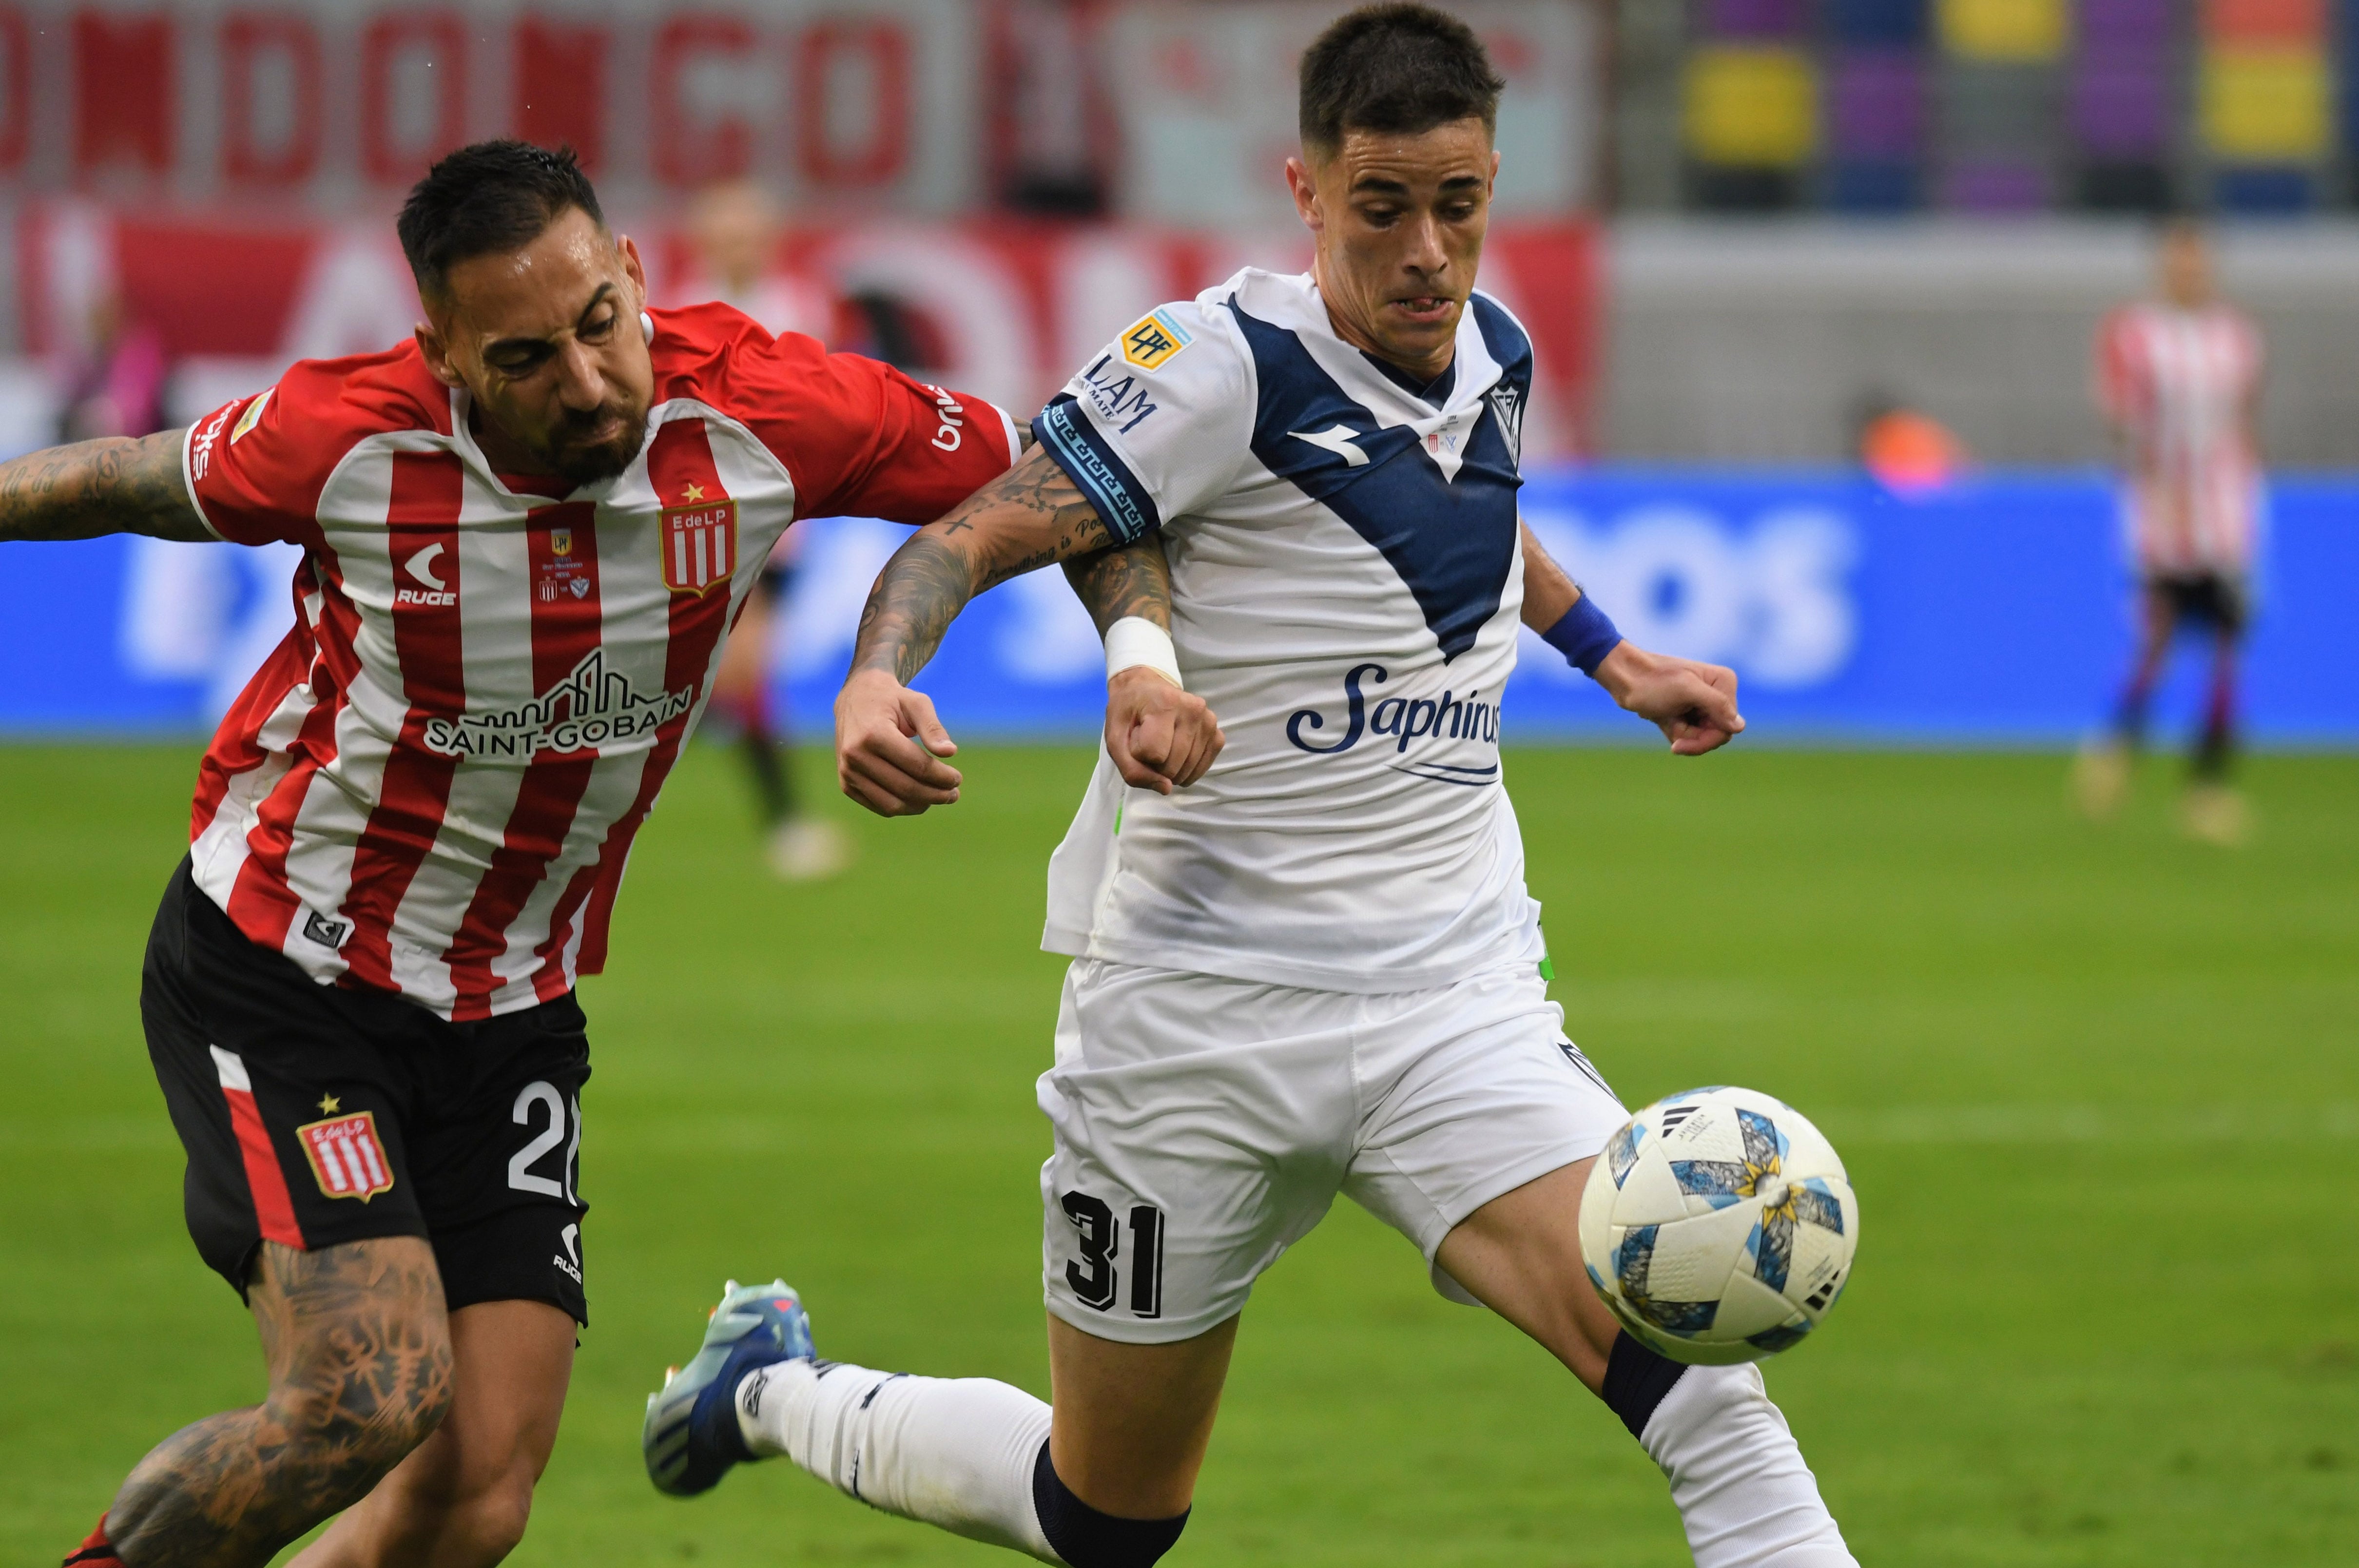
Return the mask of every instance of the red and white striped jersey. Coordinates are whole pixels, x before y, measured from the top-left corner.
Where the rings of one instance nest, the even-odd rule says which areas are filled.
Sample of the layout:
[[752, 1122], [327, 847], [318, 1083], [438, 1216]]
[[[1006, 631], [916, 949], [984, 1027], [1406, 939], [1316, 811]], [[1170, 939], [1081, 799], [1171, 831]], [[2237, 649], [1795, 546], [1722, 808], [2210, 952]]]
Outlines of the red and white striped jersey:
[[727, 630], [775, 542], [799, 516], [853, 514], [921, 524], [939, 516], [1010, 464], [1016, 438], [1005, 414], [983, 399], [921, 385], [880, 364], [768, 332], [725, 305], [651, 312], [655, 393], [643, 450], [622, 476], [558, 495], [492, 471], [469, 431], [468, 397], [436, 381], [414, 344], [373, 356], [297, 365], [268, 392], [225, 406], [190, 429], [184, 477], [206, 524], [232, 542], [292, 540], [308, 552], [294, 582], [298, 624], [231, 707], [202, 762], [192, 816], [194, 878], [252, 941], [283, 952], [318, 980], [395, 991], [451, 1019], [478, 1018], [551, 1000], [602, 967], [609, 914], [633, 839], [704, 703]]
[[2104, 410], [2128, 439], [2125, 514], [2135, 554], [2143, 571], [2163, 575], [2244, 572], [2250, 564], [2261, 501], [2257, 459], [2250, 441], [2249, 421], [2263, 364], [2261, 338], [2244, 314], [2223, 304], [2193, 311], [2147, 301], [2116, 309], [2102, 323], [2097, 341], [2097, 385]]

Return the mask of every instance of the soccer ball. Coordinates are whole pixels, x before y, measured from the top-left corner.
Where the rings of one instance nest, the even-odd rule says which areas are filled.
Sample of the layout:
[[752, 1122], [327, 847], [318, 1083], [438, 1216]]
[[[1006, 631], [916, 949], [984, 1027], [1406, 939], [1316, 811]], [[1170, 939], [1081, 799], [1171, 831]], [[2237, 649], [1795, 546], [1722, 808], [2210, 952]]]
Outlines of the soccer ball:
[[1846, 1285], [1858, 1238], [1858, 1205], [1839, 1158], [1824, 1137], [1799, 1113], [1769, 1095], [1740, 1087], [1710, 1087], [1672, 1095], [1643, 1109], [1609, 1140], [1588, 1178], [1580, 1212], [1581, 1241], [1590, 1279], [1623, 1325], [1637, 1340], [1676, 1361], [1712, 1365], [1752, 1361], [1789, 1348], [1817, 1326]]

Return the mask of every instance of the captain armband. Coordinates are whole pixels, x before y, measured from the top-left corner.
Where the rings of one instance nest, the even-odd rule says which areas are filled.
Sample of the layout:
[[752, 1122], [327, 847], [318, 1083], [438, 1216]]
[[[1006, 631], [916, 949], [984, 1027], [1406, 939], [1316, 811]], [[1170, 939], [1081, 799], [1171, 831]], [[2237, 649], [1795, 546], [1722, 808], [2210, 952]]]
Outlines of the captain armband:
[[1104, 641], [1108, 681], [1128, 667], [1146, 666], [1184, 690], [1171, 637], [1166, 629], [1140, 616], [1123, 616], [1108, 628]]

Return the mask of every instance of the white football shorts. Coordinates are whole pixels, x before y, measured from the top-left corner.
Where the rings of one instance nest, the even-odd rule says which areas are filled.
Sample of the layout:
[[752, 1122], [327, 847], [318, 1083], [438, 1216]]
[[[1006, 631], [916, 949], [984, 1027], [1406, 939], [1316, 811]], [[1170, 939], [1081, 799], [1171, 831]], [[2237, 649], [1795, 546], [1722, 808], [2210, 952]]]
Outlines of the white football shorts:
[[[1560, 1167], [1596, 1155], [1628, 1114], [1562, 1029], [1562, 1013], [1530, 964], [1492, 970], [1441, 988], [1374, 995], [1319, 991], [1080, 958], [1067, 971], [1052, 1066], [1038, 1082], [1038, 1102], [1054, 1127], [1054, 1152], [1043, 1167], [1045, 1296], [1049, 1312], [1092, 1335], [1126, 1343], [1174, 1343], [1206, 1332], [1242, 1310], [1258, 1276], [1321, 1220], [1340, 1191], [1408, 1237], [1430, 1264], [1447, 1233], [1484, 1203]], [[1436, 1269], [1434, 1285], [1451, 1300], [1472, 1301]]]

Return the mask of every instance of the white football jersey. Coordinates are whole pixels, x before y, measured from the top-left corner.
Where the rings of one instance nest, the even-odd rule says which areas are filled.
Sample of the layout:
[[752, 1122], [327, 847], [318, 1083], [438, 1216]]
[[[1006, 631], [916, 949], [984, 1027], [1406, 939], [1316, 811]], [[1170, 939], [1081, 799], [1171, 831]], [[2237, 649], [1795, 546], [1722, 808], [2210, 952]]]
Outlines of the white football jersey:
[[1516, 502], [1520, 423], [1532, 376], [1530, 340], [1506, 310], [1478, 293], [1462, 318], [1451, 371], [1422, 390], [1335, 336], [1313, 279], [1248, 269], [1195, 299], [1150, 312], [1072, 380], [1035, 421], [1035, 433], [1124, 540], [1162, 531], [1174, 585], [1173, 637], [1184, 680], [1219, 715], [1229, 744], [1205, 779], [1169, 797], [1125, 787], [1103, 754], [1074, 823], [1051, 861], [1044, 948], [1070, 954], [1317, 989], [1380, 993], [1442, 985], [1477, 970], [1544, 957], [1516, 820], [1501, 781], [1500, 698], [1515, 661], [1523, 586]]

